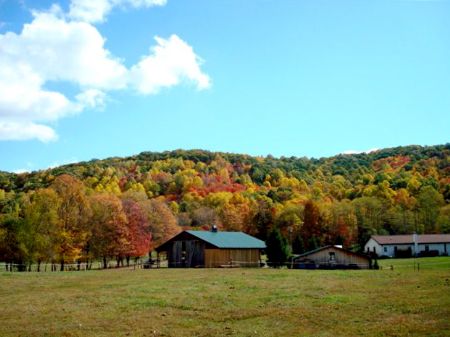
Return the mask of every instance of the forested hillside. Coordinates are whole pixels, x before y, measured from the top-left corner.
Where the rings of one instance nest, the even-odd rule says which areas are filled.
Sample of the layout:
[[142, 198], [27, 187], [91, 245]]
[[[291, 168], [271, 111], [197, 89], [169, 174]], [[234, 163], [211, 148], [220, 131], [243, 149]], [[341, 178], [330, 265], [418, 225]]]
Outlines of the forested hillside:
[[413, 146], [386, 149], [366, 154], [340, 155], [322, 159], [260, 157], [198, 150], [186, 151], [182, 150], [160, 153], [145, 152], [128, 158], [112, 158], [78, 163], [36, 172], [20, 174], [0, 172], [0, 260], [24, 263], [47, 261], [70, 263], [92, 259], [126, 259], [145, 255], [157, 245], [180, 230], [190, 228], [207, 228], [214, 223], [224, 230], [241, 230], [265, 240], [271, 229], [277, 228], [294, 245], [294, 251], [300, 251], [326, 244], [341, 244], [355, 250], [360, 249], [371, 234], [432, 233], [450, 233], [450, 144], [429, 147]]

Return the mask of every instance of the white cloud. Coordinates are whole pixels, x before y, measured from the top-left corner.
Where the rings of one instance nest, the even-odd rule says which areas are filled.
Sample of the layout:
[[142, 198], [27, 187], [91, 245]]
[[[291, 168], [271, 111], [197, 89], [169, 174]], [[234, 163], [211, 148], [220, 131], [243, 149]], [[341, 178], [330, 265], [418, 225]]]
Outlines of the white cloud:
[[378, 148], [373, 148], [365, 151], [351, 150], [347, 150], [341, 153], [342, 154], [348, 155], [353, 154], [359, 154], [364, 153], [366, 154], [378, 151], [380, 149]]
[[[55, 131], [49, 126], [44, 124], [81, 112], [86, 109], [103, 108], [107, 99], [107, 93], [113, 90], [133, 89], [142, 94], [156, 94], [161, 88], [170, 87], [185, 82], [194, 82], [199, 90], [210, 86], [210, 78], [200, 70], [201, 60], [194, 52], [191, 46], [174, 34], [168, 39], [156, 37], [157, 45], [151, 48], [151, 53], [130, 69], [126, 68], [121, 59], [113, 55], [105, 47], [105, 39], [91, 22], [101, 20], [115, 6], [145, 7], [165, 4], [166, 0], [101, 0], [97, 1], [73, 0], [69, 13], [64, 13], [59, 6], [54, 5], [46, 12], [33, 12], [33, 20], [24, 26], [19, 34], [8, 32], [0, 35], [0, 140], [23, 140], [36, 139], [46, 142], [58, 139]], [[48, 83], [54, 84], [53, 89], [61, 82], [69, 83], [79, 91], [70, 98], [56, 89], [48, 90]]]
[[52, 162], [47, 168], [55, 168], [61, 166], [70, 164], [75, 163], [80, 161], [75, 157], [71, 157], [73, 158], [66, 159], [59, 161]]
[[106, 94], [103, 92], [99, 90], [95, 89], [89, 89], [82, 92], [76, 96], [77, 101], [84, 107], [95, 108], [104, 108], [105, 104]]
[[85, 22], [66, 21], [60, 13], [47, 12], [36, 13], [33, 22], [25, 25], [21, 34], [5, 34], [6, 51], [16, 60], [21, 60], [27, 63], [43, 78], [48, 81], [68, 81], [84, 86], [108, 89], [118, 89], [126, 87], [126, 80], [127, 70], [118, 58], [113, 57], [108, 50], [104, 48], [104, 39], [95, 27]]
[[26, 173], [31, 172], [27, 169], [22, 168], [18, 169], [17, 169], [13, 171], [13, 173], [18, 174]]
[[46, 125], [42, 125], [29, 122], [24, 123], [12, 122], [6, 122], [0, 121], [0, 140], [26, 140], [37, 139], [43, 142], [47, 142], [56, 140], [57, 136], [54, 130]]
[[73, 19], [88, 22], [102, 22], [112, 9], [111, 1], [107, 0], [94, 0], [96, 1], [88, 0], [73, 0], [70, 5], [69, 16]]
[[92, 23], [102, 22], [105, 21], [107, 15], [111, 12], [113, 8], [118, 6], [122, 7], [131, 6], [135, 8], [157, 6], [162, 6], [166, 4], [167, 0], [94, 0], [72, 0], [70, 4], [69, 17], [74, 20]]
[[146, 94], [154, 94], [164, 87], [170, 87], [176, 85], [185, 80], [195, 83], [198, 89], [204, 89], [210, 87], [210, 78], [200, 70], [201, 59], [194, 53], [193, 48], [174, 34], [168, 39], [164, 39], [160, 37], [155, 37], [157, 45], [151, 48], [150, 55], [143, 57], [139, 63], [132, 67], [130, 76], [132, 85], [141, 93]]

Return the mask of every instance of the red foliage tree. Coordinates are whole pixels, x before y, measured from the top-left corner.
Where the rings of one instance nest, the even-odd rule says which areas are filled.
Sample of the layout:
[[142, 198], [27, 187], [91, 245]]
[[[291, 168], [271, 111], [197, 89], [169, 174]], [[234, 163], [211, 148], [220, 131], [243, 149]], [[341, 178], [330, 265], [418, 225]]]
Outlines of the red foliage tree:
[[130, 257], [140, 257], [145, 255], [149, 252], [152, 235], [151, 234], [148, 218], [145, 212], [137, 202], [128, 198], [123, 200], [122, 201], [123, 208], [127, 218], [127, 223], [129, 235], [129, 242], [128, 251], [126, 252], [127, 264], [129, 264]]

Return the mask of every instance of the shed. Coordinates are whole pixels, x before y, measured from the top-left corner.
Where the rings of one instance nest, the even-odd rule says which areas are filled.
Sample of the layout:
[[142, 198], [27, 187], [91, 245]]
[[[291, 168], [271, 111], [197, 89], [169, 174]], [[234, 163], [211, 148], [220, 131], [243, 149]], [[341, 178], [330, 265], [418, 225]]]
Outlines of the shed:
[[181, 232], [158, 247], [156, 249], [158, 255], [165, 252], [168, 262], [168, 266], [174, 268], [205, 267], [209, 268], [214, 267], [256, 267], [260, 266], [260, 250], [267, 248], [264, 242], [256, 238], [242, 232], [197, 231], [191, 230]]
[[331, 245], [319, 248], [294, 257], [293, 262], [293, 267], [299, 269], [370, 269], [371, 261], [370, 257], [347, 250], [337, 246]]

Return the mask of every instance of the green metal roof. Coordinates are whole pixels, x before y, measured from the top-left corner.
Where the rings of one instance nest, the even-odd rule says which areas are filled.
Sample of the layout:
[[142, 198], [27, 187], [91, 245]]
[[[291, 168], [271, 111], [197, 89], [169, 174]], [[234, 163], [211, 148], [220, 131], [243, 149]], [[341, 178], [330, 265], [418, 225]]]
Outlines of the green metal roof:
[[187, 230], [186, 232], [190, 234], [219, 248], [244, 248], [265, 249], [266, 245], [264, 241], [258, 239], [246, 234], [242, 232], [222, 232], [200, 231]]

